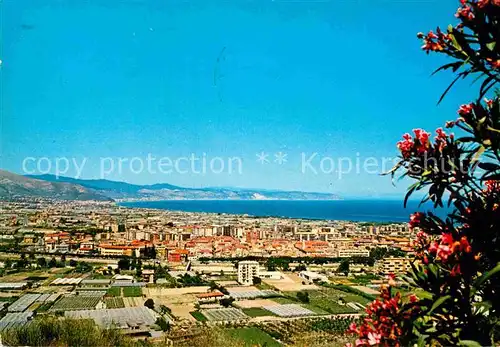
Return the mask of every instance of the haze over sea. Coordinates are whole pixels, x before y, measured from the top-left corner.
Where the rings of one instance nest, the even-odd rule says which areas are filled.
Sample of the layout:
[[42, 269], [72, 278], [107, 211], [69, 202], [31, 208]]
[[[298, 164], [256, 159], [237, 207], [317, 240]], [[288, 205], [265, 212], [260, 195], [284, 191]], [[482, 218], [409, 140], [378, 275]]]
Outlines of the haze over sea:
[[317, 200], [313, 201], [297, 200], [179, 200], [157, 201], [125, 202], [119, 205], [129, 207], [162, 209], [176, 211], [236, 214], [246, 214], [259, 217], [269, 217], [298, 218], [324, 220], [341, 220], [367, 222], [408, 222], [410, 214], [416, 211], [424, 211], [433, 210], [430, 204], [419, 207], [419, 201], [410, 201], [405, 209], [401, 200]]

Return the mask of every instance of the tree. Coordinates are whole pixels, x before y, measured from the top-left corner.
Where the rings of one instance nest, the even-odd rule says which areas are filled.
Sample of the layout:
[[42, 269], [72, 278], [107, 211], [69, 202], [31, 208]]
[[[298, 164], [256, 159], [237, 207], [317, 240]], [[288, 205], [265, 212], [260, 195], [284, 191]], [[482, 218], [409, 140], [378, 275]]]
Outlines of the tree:
[[142, 275], [142, 261], [139, 259], [137, 262], [136, 271], [136, 275], [137, 277], [141, 277]]
[[81, 261], [83, 262], [78, 262], [75, 268], [75, 271], [81, 273], [83, 273], [91, 271], [94, 268], [89, 263], [85, 262]]
[[294, 270], [296, 272], [306, 271], [307, 269], [307, 268], [304, 264], [300, 263], [302, 264], [297, 265]]
[[274, 271], [276, 270], [276, 266], [273, 260], [273, 258], [269, 258], [266, 263], [267, 272], [268, 271]]
[[76, 260], [72, 259], [69, 261], [69, 266], [74, 267], [76, 267], [78, 263], [77, 262]]
[[151, 309], [152, 310], [154, 310], [155, 305], [153, 299], [149, 298], [144, 302], [144, 306], [145, 306]]
[[437, 128], [435, 137], [421, 129], [414, 129], [413, 135], [406, 133], [397, 145], [400, 152], [399, 160], [390, 172], [392, 178], [398, 175], [414, 180], [404, 199], [404, 205], [414, 192], [423, 191], [425, 195], [422, 201], [432, 203], [435, 208], [450, 206], [451, 212], [444, 212], [446, 219], [431, 212], [417, 212], [410, 216], [410, 226], [415, 232], [414, 247], [415, 255], [409, 272], [401, 279], [413, 294], [405, 296], [394, 289], [396, 283], [392, 275], [381, 291], [381, 298], [367, 306], [367, 315], [358, 326], [352, 324], [350, 331], [356, 335], [356, 345], [411, 346], [475, 346], [498, 345], [500, 338], [498, 323], [500, 319], [500, 108], [498, 85], [500, 78], [500, 0], [460, 0], [461, 5], [456, 13], [459, 23], [445, 31], [438, 28], [426, 34], [419, 33], [418, 37], [423, 40], [423, 48], [427, 53], [434, 52], [447, 56], [451, 61], [435, 71], [450, 70], [456, 77], [441, 96], [439, 103], [458, 80], [472, 78], [480, 83], [476, 97], [469, 102], [457, 107], [458, 119], [446, 123], [446, 128], [456, 128], [457, 136]]
[[38, 266], [43, 268], [47, 266], [47, 262], [45, 258], [43, 257], [41, 257], [37, 259], [37, 264]]
[[130, 266], [130, 262], [128, 258], [123, 258], [118, 261], [118, 268], [121, 270], [129, 270]]
[[218, 289], [218, 285], [214, 282], [216, 281], [210, 281], [209, 284], [209, 289], [210, 291], [214, 291], [214, 290]]
[[165, 318], [161, 317], [159, 317], [156, 322], [155, 324], [157, 324], [160, 328], [162, 331], [166, 332], [170, 330], [170, 326], [169, 322], [166, 321]]
[[220, 304], [225, 307], [227, 307], [231, 306], [231, 305], [234, 300], [234, 299], [230, 297], [231, 298], [224, 298], [220, 300]]
[[262, 282], [261, 278], [254, 276], [252, 279], [253, 285], [258, 285], [262, 283]]
[[349, 259], [343, 259], [340, 263], [338, 268], [337, 271], [337, 272], [342, 273], [346, 276], [348, 276], [350, 268], [350, 264]]
[[57, 266], [57, 262], [55, 258], [56, 257], [52, 257], [48, 264], [48, 267], [51, 268], [55, 267]]
[[303, 303], [308, 303], [310, 302], [309, 295], [307, 291], [298, 291], [296, 295], [298, 300], [302, 302]]

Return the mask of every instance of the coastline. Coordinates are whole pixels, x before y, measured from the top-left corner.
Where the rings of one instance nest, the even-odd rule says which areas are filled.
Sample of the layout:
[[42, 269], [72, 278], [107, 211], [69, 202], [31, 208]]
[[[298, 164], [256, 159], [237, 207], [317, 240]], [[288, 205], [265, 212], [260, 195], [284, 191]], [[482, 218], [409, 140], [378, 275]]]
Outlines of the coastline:
[[385, 224], [399, 224], [408, 222], [410, 214], [415, 212], [415, 208], [419, 201], [410, 202], [410, 206], [404, 208], [401, 201], [393, 200], [370, 199], [334, 200], [242, 200], [212, 199], [192, 200], [184, 199], [182, 200], [163, 200], [149, 201], [115, 202], [119, 206], [129, 208], [164, 210], [175, 212], [211, 214], [242, 216], [249, 216], [255, 218], [268, 218], [291, 219], [313, 221], [337, 221], [361, 223], [366, 222]]

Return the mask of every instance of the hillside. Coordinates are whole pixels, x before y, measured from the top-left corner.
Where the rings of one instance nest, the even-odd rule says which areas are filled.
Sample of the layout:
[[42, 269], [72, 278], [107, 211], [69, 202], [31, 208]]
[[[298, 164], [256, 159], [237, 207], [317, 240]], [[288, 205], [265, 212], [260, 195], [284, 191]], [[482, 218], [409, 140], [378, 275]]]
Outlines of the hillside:
[[65, 200], [93, 200], [104, 201], [112, 199], [92, 190], [77, 184], [62, 182], [53, 182], [27, 177], [2, 170], [0, 170], [0, 199], [8, 199], [24, 197], [36, 197], [51, 198]]
[[99, 194], [103, 195], [116, 200], [183, 200], [202, 200], [217, 199], [224, 200], [228, 199], [235, 200], [266, 200], [270, 199], [277, 200], [339, 200], [338, 196], [334, 194], [326, 193], [256, 189], [246, 189], [226, 187], [222, 188], [186, 188], [164, 183], [149, 185], [138, 185], [101, 179], [92, 180], [71, 178], [67, 177], [57, 177], [53, 175], [41, 175], [37, 176], [28, 176], [28, 177], [55, 183], [69, 183], [79, 185]]

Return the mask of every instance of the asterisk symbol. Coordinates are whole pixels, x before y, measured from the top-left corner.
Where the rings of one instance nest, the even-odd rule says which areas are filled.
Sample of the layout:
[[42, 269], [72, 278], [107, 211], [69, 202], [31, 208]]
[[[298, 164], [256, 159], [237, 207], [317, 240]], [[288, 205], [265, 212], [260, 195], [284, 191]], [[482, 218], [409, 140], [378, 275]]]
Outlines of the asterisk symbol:
[[268, 154], [264, 152], [261, 152], [256, 154], [257, 158], [257, 162], [258, 162], [262, 163], [260, 164], [269, 163]]
[[286, 160], [287, 154], [282, 152], [279, 152], [275, 154], [275, 159], [274, 161], [280, 165], [286, 162], [287, 162], [287, 158]]

